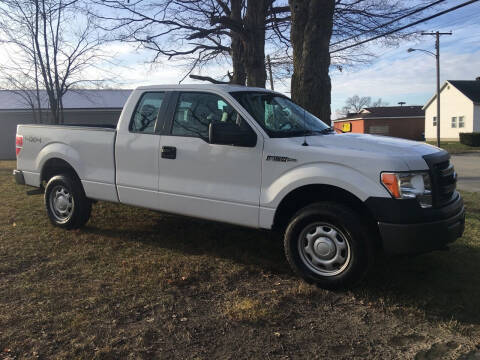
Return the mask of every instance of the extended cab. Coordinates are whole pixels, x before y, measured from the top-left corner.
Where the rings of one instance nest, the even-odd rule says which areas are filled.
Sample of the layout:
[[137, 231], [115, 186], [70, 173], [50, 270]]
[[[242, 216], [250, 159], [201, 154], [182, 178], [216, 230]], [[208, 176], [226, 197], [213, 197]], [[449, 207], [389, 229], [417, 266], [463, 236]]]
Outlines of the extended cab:
[[403, 254], [425, 252], [442, 248], [463, 234], [465, 217], [462, 198], [456, 190], [456, 175], [448, 153], [438, 148], [422, 143], [393, 138], [358, 134], [337, 134], [328, 126], [281, 94], [263, 89], [224, 85], [174, 85], [141, 87], [132, 92], [122, 112], [116, 129], [82, 126], [19, 125], [16, 134], [17, 168], [14, 173], [17, 183], [44, 189], [45, 207], [53, 225], [69, 229], [81, 227], [89, 220], [93, 199], [117, 202], [178, 214], [282, 232], [286, 256], [294, 271], [305, 279], [327, 288], [348, 286], [362, 279], [378, 254]]

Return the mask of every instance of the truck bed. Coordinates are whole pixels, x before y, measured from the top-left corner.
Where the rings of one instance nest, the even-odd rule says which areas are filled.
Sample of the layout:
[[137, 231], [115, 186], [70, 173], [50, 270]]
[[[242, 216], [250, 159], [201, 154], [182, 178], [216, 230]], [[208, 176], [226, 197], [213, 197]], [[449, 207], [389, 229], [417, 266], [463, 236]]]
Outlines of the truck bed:
[[118, 201], [115, 185], [115, 159], [114, 150], [116, 130], [110, 127], [66, 125], [17, 125], [17, 135], [23, 135], [23, 146], [17, 158], [17, 169], [23, 171], [26, 184], [38, 187], [41, 183], [41, 170], [48, 161], [55, 161], [52, 159], [62, 159], [72, 166], [82, 182], [87, 196], [92, 198], [113, 201]]

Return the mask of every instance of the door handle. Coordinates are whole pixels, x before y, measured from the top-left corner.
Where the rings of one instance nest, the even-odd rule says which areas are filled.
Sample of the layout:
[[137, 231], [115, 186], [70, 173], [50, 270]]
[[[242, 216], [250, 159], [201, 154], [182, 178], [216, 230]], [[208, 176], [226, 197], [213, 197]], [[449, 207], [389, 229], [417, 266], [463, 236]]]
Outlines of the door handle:
[[161, 152], [161, 156], [162, 158], [171, 159], [176, 159], [176, 147], [170, 146], [162, 146]]

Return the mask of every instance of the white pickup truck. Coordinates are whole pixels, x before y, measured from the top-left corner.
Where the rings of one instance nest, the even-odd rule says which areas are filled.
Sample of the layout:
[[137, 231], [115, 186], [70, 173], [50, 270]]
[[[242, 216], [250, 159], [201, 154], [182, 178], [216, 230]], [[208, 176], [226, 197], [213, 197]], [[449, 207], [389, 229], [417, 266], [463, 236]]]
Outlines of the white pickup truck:
[[456, 174], [446, 151], [422, 143], [387, 137], [358, 134], [337, 134], [328, 126], [281, 94], [263, 89], [224, 85], [174, 85], [141, 87], [132, 92], [122, 112], [116, 129], [80, 126], [19, 125], [16, 134], [17, 168], [14, 173], [17, 183], [44, 189], [45, 207], [53, 225], [69, 229], [82, 227], [89, 219], [93, 200], [103, 200], [256, 228], [278, 230], [283, 234], [285, 254], [294, 271], [306, 280], [327, 288], [346, 287], [362, 279], [378, 255], [418, 253], [442, 248], [463, 234], [465, 218], [463, 200], [456, 190]]

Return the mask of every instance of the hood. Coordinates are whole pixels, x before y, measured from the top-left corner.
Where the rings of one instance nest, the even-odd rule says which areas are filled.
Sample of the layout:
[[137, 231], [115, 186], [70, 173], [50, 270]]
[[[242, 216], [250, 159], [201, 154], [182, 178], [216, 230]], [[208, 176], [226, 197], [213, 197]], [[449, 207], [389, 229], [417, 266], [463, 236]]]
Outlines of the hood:
[[[395, 159], [404, 162], [410, 170], [424, 170], [429, 168], [423, 158], [423, 156], [443, 150], [431, 145], [422, 142], [384, 136], [364, 134], [356, 134], [350, 133], [348, 134], [333, 134], [313, 136], [307, 136], [307, 142], [309, 146], [324, 150], [333, 153], [340, 152], [344, 154], [347, 152], [352, 152], [354, 157], [362, 157], [362, 154], [371, 159], [376, 157], [385, 159], [386, 158]], [[303, 138], [294, 138], [298, 141], [303, 142]]]
[[315, 136], [307, 137], [307, 142], [310, 146], [331, 147], [347, 149], [353, 150], [386, 154], [397, 156], [407, 155], [414, 155], [421, 156], [440, 151], [441, 149], [431, 145], [420, 142], [398, 138], [383, 136], [364, 134], [356, 134], [350, 133], [348, 134], [336, 134], [321, 136]]

